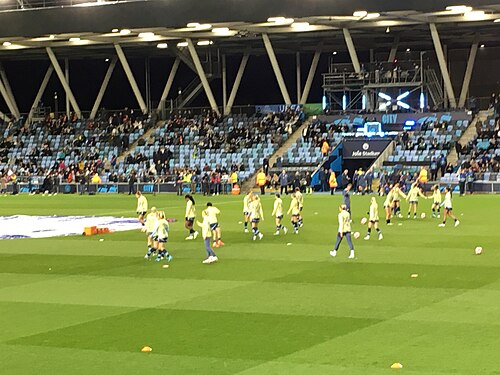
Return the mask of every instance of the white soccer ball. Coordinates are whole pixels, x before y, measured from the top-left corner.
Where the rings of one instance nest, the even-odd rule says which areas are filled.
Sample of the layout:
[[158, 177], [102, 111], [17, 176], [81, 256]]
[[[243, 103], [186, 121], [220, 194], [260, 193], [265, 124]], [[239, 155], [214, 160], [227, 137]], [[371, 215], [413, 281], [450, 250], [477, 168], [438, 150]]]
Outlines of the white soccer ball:
[[359, 232], [355, 232], [353, 236], [354, 236], [355, 239], [358, 239], [360, 237], [360, 233]]
[[475, 254], [477, 255], [481, 255], [483, 250], [483, 248], [479, 246], [475, 248]]
[[426, 215], [425, 213], [421, 213], [420, 217], [422, 218], [420, 219], [425, 219]]
[[361, 224], [364, 225], [366, 224], [368, 220], [366, 219], [368, 218], [363, 217], [361, 220]]

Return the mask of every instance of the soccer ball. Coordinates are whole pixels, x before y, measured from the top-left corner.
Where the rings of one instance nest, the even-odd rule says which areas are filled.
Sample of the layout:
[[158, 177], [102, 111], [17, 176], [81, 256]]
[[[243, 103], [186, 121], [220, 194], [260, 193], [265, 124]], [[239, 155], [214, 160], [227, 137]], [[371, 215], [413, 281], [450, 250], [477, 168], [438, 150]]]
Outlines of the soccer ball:
[[483, 250], [483, 248], [479, 246], [475, 248], [475, 254], [477, 255], [481, 255]]
[[426, 214], [425, 213], [421, 213], [420, 217], [422, 218], [420, 219], [424, 219], [426, 216]]
[[355, 239], [358, 239], [360, 237], [360, 233], [359, 232], [355, 232], [353, 236], [354, 236]]
[[366, 219], [368, 218], [363, 217], [361, 220], [361, 224], [364, 225], [366, 224], [368, 220]]

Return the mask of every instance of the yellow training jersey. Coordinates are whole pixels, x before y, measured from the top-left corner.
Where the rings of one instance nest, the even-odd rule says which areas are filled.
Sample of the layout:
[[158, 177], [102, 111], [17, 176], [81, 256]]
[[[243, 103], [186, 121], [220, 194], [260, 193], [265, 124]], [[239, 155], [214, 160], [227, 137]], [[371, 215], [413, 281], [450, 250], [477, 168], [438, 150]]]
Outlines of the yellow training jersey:
[[158, 238], [160, 239], [164, 239], [168, 238], [169, 226], [169, 225], [166, 219], [159, 219], [161, 220], [157, 220], [156, 225], [155, 233]]
[[206, 216], [210, 224], [214, 224], [219, 222], [218, 221], [217, 215], [221, 213], [220, 212], [219, 209], [213, 206], [210, 206], [205, 209]]
[[433, 198], [433, 202], [436, 204], [441, 204], [442, 200], [442, 196], [440, 191], [439, 189], [435, 189], [432, 196]]
[[211, 238], [212, 234], [212, 232], [210, 228], [210, 224], [208, 220], [208, 217], [205, 217], [203, 221], [204, 222], [197, 222], [198, 226], [200, 226], [202, 231], [202, 236], [204, 239], [207, 238]]
[[155, 228], [156, 220], [157, 220], [156, 213], [149, 213], [146, 217], [146, 221], [145, 225], [146, 229], [146, 232], [149, 233], [153, 232], [154, 228]]
[[138, 199], [137, 206], [137, 212], [146, 212], [148, 209], [148, 204], [147, 200], [145, 196], [141, 195]]
[[251, 219], [263, 219], [264, 217], [261, 203], [259, 199], [258, 199], [251, 201], [249, 205], [250, 215]]
[[407, 198], [407, 197], [399, 187], [394, 187], [392, 191], [393, 197], [393, 201], [399, 201], [401, 196], [402, 197], [405, 199]]
[[408, 200], [411, 202], [418, 202], [418, 198], [419, 196], [425, 198], [425, 197], [422, 193], [419, 187], [412, 187], [409, 192], [408, 195]]
[[188, 218], [194, 218], [196, 215], [196, 211], [195, 206], [191, 200], [188, 200], [186, 204], [186, 208], [185, 217]]
[[299, 206], [299, 208], [302, 208], [304, 205], [304, 199], [303, 194], [299, 192], [295, 192], [296, 198], [298, 202]]
[[338, 215], [339, 228], [337, 232], [342, 233], [351, 232], [351, 219], [350, 215], [346, 210], [342, 210]]
[[375, 202], [370, 205], [369, 214], [369, 220], [372, 221], [377, 221], [379, 220], [378, 209], [378, 204]]
[[274, 207], [273, 209], [272, 216], [277, 216], [275, 217], [283, 216], [283, 211], [282, 200], [281, 198], [277, 198], [274, 203]]
[[385, 201], [384, 202], [384, 207], [391, 207], [394, 199], [394, 194], [392, 190], [388, 192], [388, 194]]
[[290, 207], [287, 213], [290, 214], [290, 213], [293, 215], [298, 215], [300, 214], [300, 210], [299, 203], [297, 199], [298, 198], [292, 198], [290, 205]]
[[244, 213], [248, 213], [249, 211], [249, 200], [251, 197], [251, 195], [246, 194], [243, 200], [243, 211]]

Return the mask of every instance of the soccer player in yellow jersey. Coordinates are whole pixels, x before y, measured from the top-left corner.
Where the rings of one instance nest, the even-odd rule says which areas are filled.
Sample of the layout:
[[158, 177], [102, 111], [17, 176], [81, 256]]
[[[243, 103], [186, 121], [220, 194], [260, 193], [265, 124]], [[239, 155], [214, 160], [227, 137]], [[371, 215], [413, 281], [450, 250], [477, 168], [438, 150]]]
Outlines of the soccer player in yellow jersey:
[[137, 199], [137, 209], [136, 211], [139, 216], [138, 219], [140, 223], [144, 226], [145, 223], [144, 218], [148, 210], [148, 203], [146, 197], [142, 195], [141, 191], [137, 191], [135, 195]]
[[294, 228], [294, 233], [298, 235], [300, 212], [299, 203], [296, 197], [296, 193], [295, 192], [291, 194], [291, 201], [289, 209], [286, 214], [290, 214], [292, 215], [291, 220], [291, 222]]
[[165, 217], [165, 214], [162, 210], [157, 213], [157, 219], [154, 231], [153, 232], [153, 237], [155, 241], [155, 246], [158, 252], [156, 260], [158, 262], [166, 258], [169, 263], [172, 259], [172, 257], [165, 248], [165, 244], [168, 240], [169, 232], [169, 225]]
[[409, 201], [408, 216], [406, 217], [410, 218], [412, 209], [414, 214], [413, 219], [416, 219], [417, 215], [418, 200], [420, 196], [421, 197], [425, 199], [428, 199], [422, 192], [417, 181], [413, 183], [409, 192], [408, 191], [407, 200]]
[[295, 190], [295, 195], [299, 205], [299, 216], [298, 221], [299, 227], [303, 227], [303, 218], [301, 214], [304, 206], [304, 198], [302, 193], [301, 192], [299, 187], [298, 186]]
[[202, 211], [203, 222], [197, 222], [197, 225], [201, 227], [203, 240], [204, 240], [205, 247], [207, 254], [207, 258], [201, 263], [208, 264], [218, 261], [218, 258], [213, 250], [211, 246], [212, 231], [210, 225], [208, 217], [205, 211]]
[[156, 248], [154, 247], [153, 234], [154, 229], [155, 229], [157, 217], [157, 211], [156, 207], [152, 207], [150, 212], [146, 217], [145, 227], [145, 231], [147, 235], [147, 241], [148, 249], [147, 254], [143, 257], [146, 259], [150, 259], [150, 256], [155, 254], [156, 252]]
[[400, 197], [406, 199], [407, 197], [400, 188], [398, 184], [396, 184], [393, 188], [393, 203], [394, 215], [399, 216], [397, 217], [402, 218], [401, 212]]
[[375, 197], [372, 197], [370, 206], [369, 211], [369, 218], [367, 235], [363, 238], [366, 240], [370, 240], [371, 230], [373, 228], [375, 228], [378, 234], [378, 239], [382, 241], [383, 237], [378, 225], [379, 221], [378, 208], [378, 204]]
[[250, 218], [249, 203], [251, 201], [253, 194], [251, 191], [248, 191], [243, 200], [243, 206], [244, 226], [244, 232], [248, 234], [248, 223], [250, 222]]
[[393, 204], [394, 196], [393, 189], [391, 188], [388, 193], [386, 198], [384, 202], [384, 208], [386, 215], [386, 224], [388, 225], [392, 225], [391, 220], [393, 208]]
[[449, 217], [453, 219], [455, 223], [455, 227], [457, 227], [460, 223], [460, 221], [453, 215], [452, 210], [452, 197], [451, 188], [446, 186], [445, 191], [445, 197], [444, 201], [440, 205], [445, 207], [444, 208], [443, 222], [437, 226], [441, 227], [445, 227], [446, 223], [447, 217]]
[[197, 238], [198, 234], [198, 232], [194, 230], [193, 226], [195, 219], [196, 216], [195, 201], [192, 195], [190, 194], [186, 194], [188, 195], [185, 195], [186, 206], [185, 215], [185, 228], [189, 230], [189, 236], [184, 239], [188, 240], [192, 240]]
[[432, 196], [433, 201], [431, 209], [432, 209], [432, 217], [436, 218], [434, 217], [440, 218], [440, 206], [442, 202], [442, 198], [440, 188], [439, 190], [439, 185], [435, 184], [432, 188], [433, 193]]
[[339, 208], [338, 220], [338, 224], [339, 224], [336, 242], [334, 249], [330, 253], [331, 257], [336, 257], [338, 249], [344, 237], [345, 237], [349, 245], [350, 251], [349, 259], [354, 259], [355, 255], [351, 235], [351, 217], [348, 211], [346, 205], [342, 204]]
[[281, 221], [283, 217], [283, 203], [279, 193], [276, 193], [275, 198], [272, 216], [274, 216], [276, 221], [276, 231], [273, 235], [279, 235], [281, 229], [285, 234], [287, 233], [287, 229], [281, 222]]
[[213, 234], [213, 241], [214, 239], [213, 247], [219, 247], [224, 245], [221, 239], [221, 229], [219, 224], [217, 215], [219, 215], [220, 211], [218, 208], [214, 207], [212, 203], [208, 201], [204, 214], [208, 217], [209, 225], [210, 223], [210, 228]]
[[260, 198], [256, 195], [253, 195], [252, 199], [249, 203], [250, 216], [252, 225], [252, 231], [253, 235], [252, 239], [255, 241], [258, 237], [260, 241], [263, 237], [263, 234], [259, 231], [258, 227], [260, 220], [264, 220], [264, 216]]

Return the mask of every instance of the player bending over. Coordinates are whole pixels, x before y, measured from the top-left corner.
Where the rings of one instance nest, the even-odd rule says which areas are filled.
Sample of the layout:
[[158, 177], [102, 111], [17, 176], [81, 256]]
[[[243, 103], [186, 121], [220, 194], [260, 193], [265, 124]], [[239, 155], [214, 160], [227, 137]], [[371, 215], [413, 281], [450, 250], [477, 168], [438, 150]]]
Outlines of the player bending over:
[[276, 193], [275, 198], [274, 206], [272, 214], [272, 216], [275, 216], [276, 224], [276, 231], [273, 235], [279, 235], [282, 229], [285, 234], [287, 233], [287, 229], [281, 222], [281, 221], [283, 217], [283, 211], [282, 200], [279, 193]]
[[338, 249], [344, 237], [345, 237], [348, 243], [350, 250], [350, 254], [348, 258], [353, 260], [355, 256], [353, 242], [352, 244], [351, 229], [351, 217], [348, 211], [346, 205], [342, 204], [339, 208], [338, 220], [339, 224], [338, 232], [336, 242], [334, 249], [330, 253], [331, 257], [336, 257]]
[[372, 227], [373, 229], [374, 227], [378, 234], [378, 239], [382, 241], [383, 237], [378, 225], [379, 221], [378, 209], [378, 205], [375, 197], [372, 197], [370, 206], [369, 211], [369, 218], [367, 234], [364, 238], [365, 240], [369, 240], [370, 238]]

